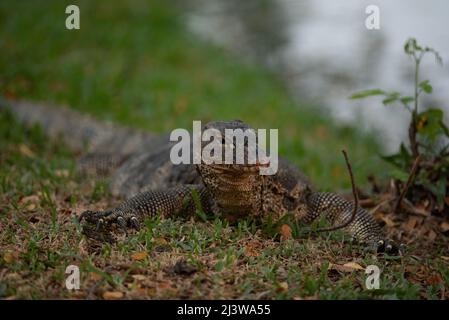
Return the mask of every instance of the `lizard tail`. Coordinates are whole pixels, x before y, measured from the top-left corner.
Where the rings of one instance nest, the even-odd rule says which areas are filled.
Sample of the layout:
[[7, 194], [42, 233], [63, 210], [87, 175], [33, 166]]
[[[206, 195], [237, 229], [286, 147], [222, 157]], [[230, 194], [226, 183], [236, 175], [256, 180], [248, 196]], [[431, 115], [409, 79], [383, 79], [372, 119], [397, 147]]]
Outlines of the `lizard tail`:
[[51, 139], [62, 137], [67, 146], [74, 151], [100, 156], [109, 154], [122, 157], [129, 155], [135, 152], [144, 145], [154, 144], [161, 136], [134, 129], [127, 128], [96, 120], [92, 117], [73, 110], [66, 107], [54, 106], [48, 104], [31, 102], [20, 100], [0, 100], [0, 111], [9, 110], [19, 121], [27, 126], [37, 124], [41, 126], [47, 136]]
[[92, 173], [99, 177], [106, 177], [116, 170], [132, 155], [149, 148], [153, 148], [161, 144], [166, 140], [162, 136], [134, 129], [124, 127], [96, 120], [92, 117], [65, 107], [19, 100], [12, 100], [6, 101], [0, 99], [0, 112], [9, 111], [22, 123], [26, 126], [38, 124], [50, 139], [62, 138], [65, 144], [73, 151], [81, 155], [77, 162], [78, 171], [86, 173]]

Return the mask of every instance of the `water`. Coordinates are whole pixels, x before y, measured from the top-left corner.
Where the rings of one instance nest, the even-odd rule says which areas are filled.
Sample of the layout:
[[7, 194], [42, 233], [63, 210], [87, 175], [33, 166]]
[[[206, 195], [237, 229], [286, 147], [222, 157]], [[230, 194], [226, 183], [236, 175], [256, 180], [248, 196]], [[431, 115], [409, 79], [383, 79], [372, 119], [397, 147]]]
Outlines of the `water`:
[[[248, 56], [255, 52], [260, 54], [261, 46], [255, 46], [247, 40], [255, 38], [244, 34], [250, 30], [262, 31], [271, 42], [275, 34], [281, 40], [276, 40], [265, 53], [264, 62], [279, 69], [292, 94], [302, 100], [311, 99], [324, 106], [335, 119], [342, 122], [355, 124], [377, 134], [382, 139], [386, 151], [396, 150], [400, 142], [405, 140], [410, 114], [399, 106], [382, 106], [380, 98], [356, 101], [347, 99], [354, 92], [371, 88], [381, 88], [387, 90], [397, 90], [411, 96], [413, 92], [413, 61], [403, 53], [403, 45], [407, 38], [415, 37], [421, 45], [432, 47], [439, 51], [445, 62], [443, 67], [436, 65], [433, 56], [425, 57], [421, 67], [421, 79], [430, 79], [434, 92], [421, 100], [421, 107], [440, 107], [446, 111], [446, 122], [449, 123], [449, 0], [420, 1], [416, 0], [379, 0], [375, 1], [355, 0], [315, 0], [311, 1], [289, 0], [277, 0], [277, 10], [270, 9], [262, 11], [266, 29], [248, 28], [244, 18], [259, 14], [253, 7], [246, 13], [237, 16], [230, 14], [230, 10], [223, 10], [223, 3], [211, 1], [206, 2], [189, 17], [189, 24], [194, 31], [220, 44]], [[365, 26], [365, 8], [372, 3], [380, 8], [380, 30], [368, 30]], [[275, 18], [266, 14], [272, 12]]]

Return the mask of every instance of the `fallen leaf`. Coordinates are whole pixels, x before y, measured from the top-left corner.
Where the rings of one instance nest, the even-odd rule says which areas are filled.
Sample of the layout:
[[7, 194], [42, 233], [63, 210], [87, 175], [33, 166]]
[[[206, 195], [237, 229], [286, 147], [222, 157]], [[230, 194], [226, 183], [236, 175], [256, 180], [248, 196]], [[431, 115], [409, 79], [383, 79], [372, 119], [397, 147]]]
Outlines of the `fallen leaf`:
[[434, 274], [426, 279], [427, 284], [430, 285], [435, 285], [443, 283], [443, 279], [438, 274]]
[[330, 270], [335, 270], [341, 272], [354, 272], [352, 271], [357, 270], [352, 267], [353, 266], [348, 266], [336, 264], [330, 264], [329, 269]]
[[286, 224], [283, 224], [280, 228], [281, 240], [284, 241], [292, 238], [292, 230], [290, 226]]
[[16, 251], [8, 251], [4, 253], [3, 257], [4, 261], [8, 264], [10, 264], [17, 260], [18, 258], [18, 252]]
[[146, 251], [141, 251], [143, 252], [138, 252], [133, 254], [132, 257], [133, 260], [138, 261], [144, 260], [148, 255]]
[[247, 245], [246, 247], [245, 245], [244, 255], [247, 257], [256, 257], [260, 255], [260, 252], [256, 250], [253, 246], [249, 245]]
[[23, 198], [18, 202], [21, 204], [34, 203], [38, 203], [40, 200], [39, 196], [37, 195], [31, 195]]
[[449, 207], [449, 197], [445, 197], [445, 202]]
[[103, 299], [108, 300], [113, 300], [122, 299], [124, 295], [122, 292], [116, 291], [108, 291], [103, 293]]
[[289, 287], [287, 282], [281, 282], [280, 284], [279, 282], [278, 288], [277, 286], [276, 292], [279, 293], [287, 291]]
[[409, 209], [412, 213], [428, 217], [429, 215], [430, 217], [430, 211], [428, 210], [423, 209], [419, 207], [410, 207]]
[[415, 227], [417, 224], [417, 219], [413, 217], [411, 217], [407, 222], [406, 226], [405, 227], [408, 231], [412, 231]]
[[151, 293], [152, 289], [144, 288], [140, 288], [138, 287], [131, 291], [127, 292], [127, 297], [129, 297], [131, 299], [141, 299], [146, 297], [150, 297], [156, 293]]
[[26, 210], [31, 211], [36, 209], [36, 204], [32, 203], [31, 203], [25, 207]]
[[446, 232], [449, 231], [449, 223], [447, 222], [442, 222], [440, 226], [440, 227], [442, 231], [442, 232]]
[[99, 274], [94, 272], [90, 272], [90, 278], [95, 281], [99, 281], [103, 279], [103, 277]]
[[132, 275], [132, 278], [136, 280], [137, 281], [142, 281], [146, 279], [147, 278], [143, 275], [138, 274], [136, 275]]
[[25, 206], [24, 208], [29, 211], [35, 210], [37, 206], [36, 204], [40, 201], [40, 200], [39, 196], [35, 195], [31, 195], [23, 198], [19, 201], [20, 204]]
[[55, 175], [59, 177], [68, 177], [69, 175], [69, 171], [65, 169], [60, 169], [62, 170], [55, 170]]
[[155, 245], [162, 246], [167, 245], [168, 243], [166, 239], [162, 238], [155, 238], [153, 241]]
[[166, 290], [170, 289], [171, 285], [172, 284], [168, 281], [160, 281], [157, 285], [158, 290]]
[[446, 261], [449, 261], [449, 257], [447, 256], [441, 256], [440, 258]]
[[27, 146], [24, 144], [20, 144], [18, 147], [19, 152], [24, 155], [28, 157], [33, 157], [34, 155], [33, 151], [31, 151], [31, 149]]
[[381, 218], [385, 223], [388, 227], [394, 227], [395, 225], [395, 224], [390, 218], [386, 217], [381, 217]]
[[436, 239], [437, 235], [433, 230], [430, 230], [428, 234], [428, 237], [429, 241], [433, 242]]
[[353, 262], [348, 262], [350, 263], [346, 263], [342, 266], [347, 267], [357, 270], [365, 270], [362, 266], [357, 263]]
[[427, 201], [422, 201], [424, 202], [421, 202], [416, 205], [415, 206], [415, 210], [416, 208], [417, 212], [425, 216], [430, 216], [431, 213], [429, 209], [428, 211], [428, 203], [425, 202]]

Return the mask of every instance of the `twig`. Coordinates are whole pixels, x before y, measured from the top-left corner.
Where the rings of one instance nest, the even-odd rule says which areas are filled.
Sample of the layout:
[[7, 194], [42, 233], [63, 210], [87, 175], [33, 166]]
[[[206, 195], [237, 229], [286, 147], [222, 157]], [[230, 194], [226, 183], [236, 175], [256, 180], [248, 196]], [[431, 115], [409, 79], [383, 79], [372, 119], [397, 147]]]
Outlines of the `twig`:
[[348, 220], [344, 223], [338, 226], [327, 228], [323, 228], [315, 230], [313, 231], [316, 232], [326, 232], [333, 231], [347, 227], [347, 226], [353, 222], [356, 216], [358, 207], [358, 197], [355, 183], [352, 168], [348, 159], [348, 158], [347, 154], [345, 150], [342, 150], [350, 177], [352, 187], [352, 191], [354, 199], [354, 207], [353, 212], [349, 220]]
[[397, 212], [399, 209], [401, 205], [403, 199], [406, 193], [410, 186], [413, 179], [416, 174], [416, 173], [421, 156], [419, 155], [418, 155], [415, 160], [413, 164], [411, 172], [407, 180], [406, 184], [401, 193], [395, 205], [394, 211]]

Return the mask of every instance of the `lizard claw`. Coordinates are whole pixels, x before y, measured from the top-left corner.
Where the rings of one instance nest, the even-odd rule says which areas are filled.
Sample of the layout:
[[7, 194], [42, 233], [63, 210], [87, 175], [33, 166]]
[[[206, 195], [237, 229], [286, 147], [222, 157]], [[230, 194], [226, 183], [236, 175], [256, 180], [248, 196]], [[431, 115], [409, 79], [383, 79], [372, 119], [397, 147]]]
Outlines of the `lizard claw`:
[[137, 229], [137, 231], [140, 227], [140, 224], [137, 218], [138, 217], [132, 216], [129, 221], [130, 224], [132, 228]]
[[99, 218], [96, 224], [96, 228], [95, 229], [96, 231], [100, 231], [102, 228], [104, 224], [104, 220], [101, 218]]
[[397, 245], [394, 241], [387, 239], [383, 240], [379, 240], [376, 245], [377, 245], [377, 250], [376, 248], [377, 253], [385, 253], [393, 255], [398, 255], [396, 254], [402, 255], [405, 251], [405, 245], [403, 244]]
[[119, 228], [126, 229], [127, 225], [126, 220], [122, 217], [121, 216], [117, 217], [117, 221], [116, 219], [118, 225], [121, 227]]
[[89, 221], [87, 222], [91, 222], [93, 221], [93, 217], [95, 214], [95, 212], [90, 210], [86, 210], [80, 214], [78, 218], [78, 222], [80, 223], [84, 220]]
[[92, 211], [88, 210], [83, 212], [79, 217], [78, 220], [81, 224], [84, 220], [88, 224], [93, 224], [95, 232], [105, 231], [105, 227], [109, 226], [115, 222], [120, 228], [125, 230], [129, 227], [136, 229], [140, 228], [139, 220], [136, 216], [132, 215], [125, 214], [119, 211], [108, 210], [102, 211]]

